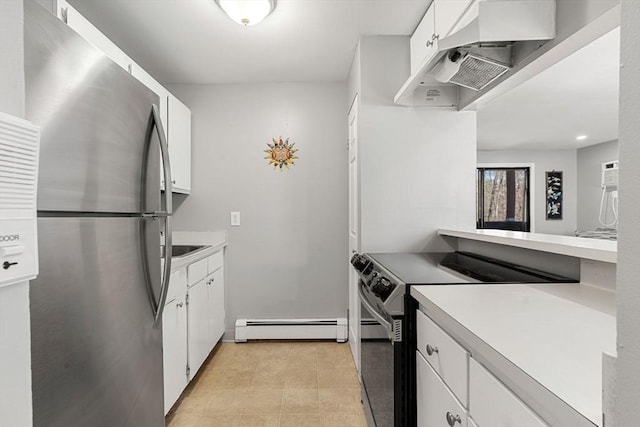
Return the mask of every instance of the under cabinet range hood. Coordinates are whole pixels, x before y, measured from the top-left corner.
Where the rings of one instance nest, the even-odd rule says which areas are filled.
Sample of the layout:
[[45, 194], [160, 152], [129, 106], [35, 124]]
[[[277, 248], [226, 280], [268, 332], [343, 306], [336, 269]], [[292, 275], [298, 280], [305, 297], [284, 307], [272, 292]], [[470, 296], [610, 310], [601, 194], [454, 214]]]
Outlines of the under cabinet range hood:
[[411, 96], [414, 90], [426, 80], [434, 80], [444, 83], [450, 83], [476, 90], [481, 90], [510, 69], [515, 64], [511, 64], [511, 47], [519, 41], [548, 40], [555, 38], [555, 0], [476, 0], [470, 6], [449, 34], [443, 37], [435, 34], [433, 43], [437, 43], [437, 48], [415, 71], [399, 91], [395, 98], [396, 104]]

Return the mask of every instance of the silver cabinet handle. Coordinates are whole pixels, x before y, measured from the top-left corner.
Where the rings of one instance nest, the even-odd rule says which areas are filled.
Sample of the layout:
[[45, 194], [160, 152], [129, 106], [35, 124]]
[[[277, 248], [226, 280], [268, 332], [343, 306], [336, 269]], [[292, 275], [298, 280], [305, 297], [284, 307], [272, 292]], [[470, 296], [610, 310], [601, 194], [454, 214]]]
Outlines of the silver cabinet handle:
[[183, 307], [184, 303], [182, 302], [179, 303], [178, 304], [177, 302], [176, 307], [180, 308]]
[[454, 426], [456, 422], [462, 424], [462, 421], [460, 416], [459, 415], [455, 415], [455, 417], [451, 412], [447, 412], [446, 415], [446, 419], [449, 426], [454, 427]]
[[434, 45], [433, 41], [429, 40], [431, 41], [427, 41], [426, 44], [427, 47], [432, 47]]
[[434, 347], [429, 344], [426, 347], [427, 354], [428, 356], [432, 356], [434, 353], [438, 353], [439, 351], [437, 347]]

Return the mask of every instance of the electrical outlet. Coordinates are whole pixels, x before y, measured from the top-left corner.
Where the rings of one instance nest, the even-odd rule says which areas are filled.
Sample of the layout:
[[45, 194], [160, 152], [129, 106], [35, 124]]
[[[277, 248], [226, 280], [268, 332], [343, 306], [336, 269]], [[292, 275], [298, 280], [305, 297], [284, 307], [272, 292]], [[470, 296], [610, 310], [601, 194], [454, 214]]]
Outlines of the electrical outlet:
[[231, 218], [230, 223], [231, 221], [231, 226], [240, 226], [240, 212], [231, 212]]

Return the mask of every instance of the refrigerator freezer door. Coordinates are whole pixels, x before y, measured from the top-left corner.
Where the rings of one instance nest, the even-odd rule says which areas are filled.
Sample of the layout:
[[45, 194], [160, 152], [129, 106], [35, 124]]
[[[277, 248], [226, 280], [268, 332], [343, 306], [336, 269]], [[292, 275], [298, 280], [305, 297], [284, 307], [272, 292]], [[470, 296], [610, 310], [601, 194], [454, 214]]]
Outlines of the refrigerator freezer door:
[[[154, 318], [145, 286], [145, 275], [153, 279], [155, 292], [159, 289], [160, 271], [159, 240], [151, 236], [158, 236], [158, 222], [129, 217], [109, 218], [55, 218], [38, 218], [40, 249], [41, 268], [39, 277], [30, 283], [32, 371], [34, 426], [116, 426], [155, 427], [164, 425], [162, 335], [161, 325], [154, 327]], [[144, 268], [142, 234], [151, 248], [148, 271]], [[141, 227], [149, 227], [146, 233], [141, 233]]]
[[[145, 153], [145, 139], [147, 127], [152, 115], [152, 104], [158, 104], [157, 96], [107, 57], [35, 2], [29, 1], [24, 3], [26, 118], [41, 127], [41, 158], [39, 174], [38, 207], [39, 211], [112, 212], [136, 213], [160, 210], [159, 144], [154, 141], [149, 152]], [[147, 194], [148, 200], [142, 200], [143, 162], [148, 165]]]

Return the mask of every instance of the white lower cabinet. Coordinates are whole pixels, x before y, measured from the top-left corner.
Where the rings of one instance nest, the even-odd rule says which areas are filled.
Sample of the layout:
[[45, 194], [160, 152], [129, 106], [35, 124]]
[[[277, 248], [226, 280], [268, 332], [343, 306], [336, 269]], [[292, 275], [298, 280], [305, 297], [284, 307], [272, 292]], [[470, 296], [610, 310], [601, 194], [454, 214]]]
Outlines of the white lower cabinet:
[[420, 310], [416, 317], [416, 381], [417, 427], [548, 427], [548, 425], [491, 373], [470, 356], [469, 350], [473, 354], [473, 348], [465, 348]]
[[467, 413], [461, 404], [441, 379], [426, 361], [420, 352], [416, 352], [416, 377], [417, 427], [444, 427], [448, 426], [455, 427], [463, 427], [467, 426]]
[[165, 305], [162, 317], [163, 345], [164, 402], [164, 409], [167, 414], [188, 383], [187, 368], [187, 317], [186, 294], [186, 270], [182, 269], [172, 273], [170, 277], [170, 286], [171, 294]]
[[208, 287], [205, 280], [201, 280], [191, 287], [188, 292], [189, 297], [188, 314], [188, 347], [189, 359], [190, 377], [193, 378], [208, 355], [210, 351], [208, 333], [208, 311], [209, 307], [208, 300]]
[[209, 342], [212, 347], [221, 339], [224, 333], [224, 321], [225, 317], [224, 302], [224, 292], [223, 269], [219, 268], [210, 275], [210, 280], [208, 292], [208, 301], [210, 310], [208, 334]]
[[532, 410], [521, 401], [497, 379], [477, 362], [471, 358], [469, 370], [469, 393], [471, 414], [478, 427], [549, 427]]
[[171, 409], [189, 382], [196, 374], [224, 333], [225, 308], [224, 303], [224, 282], [223, 251], [221, 250], [206, 258], [197, 261], [171, 273], [167, 300], [163, 314], [163, 351], [165, 414]]
[[206, 276], [189, 287], [188, 324], [189, 334], [189, 358], [190, 378], [194, 377], [204, 361], [224, 333], [224, 320], [225, 316], [224, 303], [224, 276], [222, 250], [203, 260], [197, 262], [189, 266], [190, 282], [192, 274], [197, 277]]

